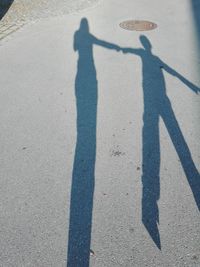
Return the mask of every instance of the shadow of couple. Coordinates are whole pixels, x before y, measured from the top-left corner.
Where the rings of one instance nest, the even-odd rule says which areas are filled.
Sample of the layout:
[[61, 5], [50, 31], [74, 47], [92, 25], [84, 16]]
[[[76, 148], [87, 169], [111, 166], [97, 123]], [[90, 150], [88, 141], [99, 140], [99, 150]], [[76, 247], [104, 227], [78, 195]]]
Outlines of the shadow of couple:
[[98, 87], [95, 64], [93, 54], [93, 45], [101, 46], [107, 49], [113, 49], [128, 54], [132, 54], [140, 57], [142, 62], [142, 68], [143, 80], [142, 84], [144, 104], [142, 139], [142, 212], [142, 221], [152, 239], [158, 248], [161, 249], [161, 244], [158, 226], [159, 220], [159, 215], [158, 202], [160, 195], [160, 159], [159, 124], [159, 118], [161, 117], [167, 129], [175, 149], [178, 155], [199, 210], [200, 208], [200, 177], [191, 155], [190, 151], [182, 133], [174, 113], [169, 99], [166, 93], [166, 88], [163, 70], [177, 78], [195, 93], [199, 93], [199, 88], [193, 84], [173, 69], [152, 53], [152, 46], [146, 35], [139, 36], [143, 48], [121, 48], [117, 45], [97, 38], [90, 33], [87, 18], [82, 18], [79, 30], [75, 32], [74, 39], [74, 51], [78, 52], [77, 72], [75, 82], [75, 89], [77, 113], [77, 138], [72, 176], [68, 246], [68, 255], [67, 266], [89, 266], [92, 223], [93, 197], [94, 193], [95, 181], [96, 141], [97, 108], [98, 100]]

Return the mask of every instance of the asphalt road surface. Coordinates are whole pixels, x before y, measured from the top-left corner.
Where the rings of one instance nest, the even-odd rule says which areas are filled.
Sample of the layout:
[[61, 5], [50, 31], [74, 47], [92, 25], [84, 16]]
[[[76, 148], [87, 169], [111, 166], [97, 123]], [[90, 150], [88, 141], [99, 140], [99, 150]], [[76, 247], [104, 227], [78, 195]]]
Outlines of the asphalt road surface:
[[[171, 0], [167, 1], [155, 0], [102, 0], [98, 2], [84, 1], [16, 0], [0, 25], [0, 267], [200, 267], [200, 168], [200, 88], [200, 5], [199, 0]], [[151, 31], [128, 31], [119, 27], [120, 22], [131, 19], [146, 20], [156, 23], [158, 27]], [[24, 17], [25, 26], [16, 31], [15, 24]]]
[[42, 18], [46, 18], [56, 16], [62, 15], [74, 12], [76, 12], [89, 7], [98, 2], [98, 0], [33, 0], [35, 1], [29, 0], [14, 0], [7, 14], [4, 19], [5, 22], [13, 23], [14, 22], [18, 22], [22, 20], [26, 22], [29, 21], [33, 21], [38, 20]]

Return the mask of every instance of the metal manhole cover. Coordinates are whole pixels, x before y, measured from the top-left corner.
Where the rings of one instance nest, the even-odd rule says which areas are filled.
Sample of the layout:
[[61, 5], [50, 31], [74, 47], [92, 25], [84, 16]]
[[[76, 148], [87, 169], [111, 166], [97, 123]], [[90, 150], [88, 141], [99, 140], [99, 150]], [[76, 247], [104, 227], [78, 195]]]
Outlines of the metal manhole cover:
[[121, 28], [132, 31], [145, 31], [152, 30], [156, 28], [157, 28], [157, 24], [154, 23], [149, 21], [135, 20], [126, 20], [128, 21], [121, 22], [119, 25]]

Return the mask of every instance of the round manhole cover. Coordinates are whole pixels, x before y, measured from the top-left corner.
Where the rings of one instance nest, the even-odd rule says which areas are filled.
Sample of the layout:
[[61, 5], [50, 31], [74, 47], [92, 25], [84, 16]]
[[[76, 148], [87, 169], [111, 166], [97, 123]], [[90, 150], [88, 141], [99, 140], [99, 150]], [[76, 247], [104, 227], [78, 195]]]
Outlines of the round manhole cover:
[[152, 30], [156, 28], [157, 28], [157, 24], [154, 23], [149, 21], [135, 20], [128, 20], [123, 22], [122, 22], [119, 24], [121, 28], [132, 31], [145, 31]]

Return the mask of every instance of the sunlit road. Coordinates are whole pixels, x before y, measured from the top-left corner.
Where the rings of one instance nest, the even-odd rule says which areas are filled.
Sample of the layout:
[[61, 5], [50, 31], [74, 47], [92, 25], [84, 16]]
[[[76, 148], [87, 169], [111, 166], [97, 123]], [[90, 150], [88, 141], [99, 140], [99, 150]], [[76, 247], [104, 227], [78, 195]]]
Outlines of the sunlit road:
[[[180, 0], [174, 1], [144, 0], [58, 1], [48, 0], [34, 1], [16, 0], [0, 22], [0, 176], [0, 266], [5, 267], [105, 267], [200, 267], [200, 178], [199, 174], [200, 158], [200, 79], [199, 75], [200, 49], [200, 26], [199, 15], [200, 5], [197, 0]], [[157, 24], [157, 28], [150, 31], [130, 31], [120, 28], [120, 22], [131, 20], [147, 20]]]
[[9, 0], [2, 0], [2, 6], [4, 2], [5, 3], [9, 3], [13, 2], [8, 13], [6, 15], [3, 20], [8, 23], [12, 23], [22, 21], [26, 21], [24, 22], [39, 20], [43, 18], [47, 18], [66, 14], [79, 11], [86, 8], [91, 6], [98, 2], [98, 0], [42, 0], [13, 0], [15, 1]]

